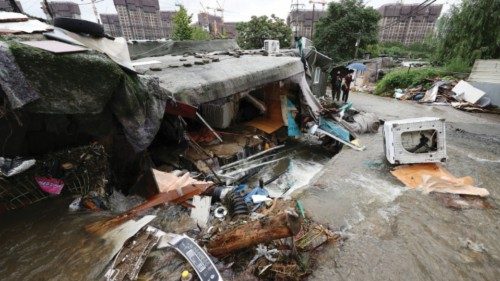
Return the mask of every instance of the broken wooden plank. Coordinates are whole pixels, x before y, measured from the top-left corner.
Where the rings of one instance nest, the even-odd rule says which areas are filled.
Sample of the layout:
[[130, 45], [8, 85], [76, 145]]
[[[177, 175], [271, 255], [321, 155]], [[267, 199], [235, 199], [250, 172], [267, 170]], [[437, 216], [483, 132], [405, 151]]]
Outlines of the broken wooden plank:
[[207, 246], [209, 253], [216, 257], [223, 257], [242, 249], [254, 246], [261, 243], [267, 243], [274, 240], [294, 236], [301, 230], [301, 220], [297, 213], [291, 209], [271, 217], [266, 217], [260, 220], [247, 223], [225, 232], [219, 233], [215, 238], [211, 240]]

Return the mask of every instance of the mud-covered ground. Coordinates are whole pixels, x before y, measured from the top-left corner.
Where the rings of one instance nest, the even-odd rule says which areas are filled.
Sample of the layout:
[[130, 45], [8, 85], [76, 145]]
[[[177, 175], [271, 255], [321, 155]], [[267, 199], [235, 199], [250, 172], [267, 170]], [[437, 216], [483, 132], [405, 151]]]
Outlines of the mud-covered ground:
[[456, 177], [471, 176], [476, 180], [476, 185], [490, 190], [490, 197], [485, 201], [468, 201], [469, 208], [459, 210], [447, 207], [449, 201], [461, 200], [461, 198], [445, 198], [434, 195], [426, 195], [417, 190], [409, 190], [389, 173], [391, 166], [385, 159], [381, 132], [362, 136], [360, 141], [367, 146], [366, 151], [360, 152], [345, 148], [327, 164], [322, 172], [316, 176], [311, 185], [300, 197], [311, 216], [320, 222], [344, 231], [349, 238], [340, 249], [332, 247], [321, 254], [319, 266], [309, 280], [497, 280], [500, 273], [500, 250], [499, 227], [500, 185], [497, 178], [500, 173], [500, 115], [466, 113], [449, 107], [423, 105], [365, 94], [353, 93], [351, 99], [355, 108], [376, 113], [382, 119], [389, 120], [428, 116], [445, 118], [447, 122], [447, 139], [448, 160], [445, 165]]

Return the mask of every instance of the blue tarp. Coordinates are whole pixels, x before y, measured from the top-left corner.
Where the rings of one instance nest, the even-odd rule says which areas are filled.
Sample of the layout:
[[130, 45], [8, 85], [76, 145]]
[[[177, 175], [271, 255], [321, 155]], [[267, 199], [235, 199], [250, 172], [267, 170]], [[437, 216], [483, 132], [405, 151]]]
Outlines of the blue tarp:
[[295, 109], [296, 108], [294, 104], [288, 99], [287, 100], [287, 112], [288, 132], [288, 136], [294, 137], [299, 136], [301, 135], [300, 130], [292, 114], [291, 109]]

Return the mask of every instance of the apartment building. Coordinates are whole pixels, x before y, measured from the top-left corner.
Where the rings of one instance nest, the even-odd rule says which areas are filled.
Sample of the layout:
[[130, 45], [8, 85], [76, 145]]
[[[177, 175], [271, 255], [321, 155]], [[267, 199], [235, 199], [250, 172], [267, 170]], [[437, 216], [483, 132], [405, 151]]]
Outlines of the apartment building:
[[[0, 0], [0, 11], [14, 12], [14, 9], [11, 4], [11, 1], [7, 0]], [[20, 1], [16, 0], [15, 3], [16, 3], [18, 8], [23, 12], [23, 9], [21, 4]]]
[[159, 39], [163, 37], [162, 27], [160, 21], [160, 13], [158, 0], [113, 0], [117, 11], [120, 24], [122, 29], [123, 35], [126, 39], [133, 40], [150, 40]]
[[123, 34], [119, 20], [119, 18], [118, 14], [100, 14], [101, 22], [104, 28], [106, 34], [108, 34], [114, 37], [121, 37], [124, 35]]
[[162, 34], [163, 37], [168, 39], [172, 37], [173, 29], [173, 18], [176, 12], [177, 11], [160, 11], [160, 18]]
[[[66, 17], [70, 18], [79, 19], [81, 18], [81, 12], [78, 4], [72, 2], [66, 1], [57, 1], [52, 2], [47, 2], [53, 17]], [[48, 18], [50, 18], [50, 13], [47, 11], [45, 3], [42, 0], [41, 5], [41, 6], [43, 10], [47, 17]]]
[[390, 4], [382, 5], [378, 10], [382, 17], [379, 22], [379, 40], [382, 42], [399, 42], [408, 45], [419, 42], [423, 42], [426, 36], [434, 31], [437, 20], [441, 13], [443, 5], [438, 5], [420, 6], [417, 4], [398, 4]]
[[297, 9], [290, 12], [287, 17], [287, 24], [292, 30], [293, 36], [304, 37], [309, 38], [309, 39], [313, 38], [313, 22], [314, 20], [314, 25], [318, 22], [320, 18], [326, 15], [326, 11], [322, 10], [315, 10]]

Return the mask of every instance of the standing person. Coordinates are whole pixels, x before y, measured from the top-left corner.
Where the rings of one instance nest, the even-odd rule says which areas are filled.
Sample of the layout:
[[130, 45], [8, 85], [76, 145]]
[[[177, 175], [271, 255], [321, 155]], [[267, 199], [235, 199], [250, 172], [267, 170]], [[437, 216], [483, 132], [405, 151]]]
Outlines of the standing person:
[[350, 89], [350, 86], [353, 78], [352, 77], [352, 72], [351, 70], [344, 78], [342, 84], [342, 93], [343, 93], [342, 97], [342, 101], [345, 103], [347, 102]]
[[332, 99], [333, 101], [338, 100], [340, 100], [341, 96], [341, 86], [342, 80], [341, 76], [340, 71], [336, 72], [332, 72], [331, 81], [332, 95]]

